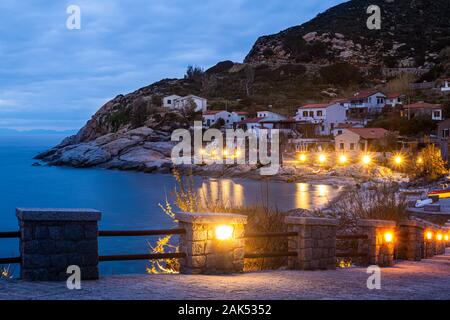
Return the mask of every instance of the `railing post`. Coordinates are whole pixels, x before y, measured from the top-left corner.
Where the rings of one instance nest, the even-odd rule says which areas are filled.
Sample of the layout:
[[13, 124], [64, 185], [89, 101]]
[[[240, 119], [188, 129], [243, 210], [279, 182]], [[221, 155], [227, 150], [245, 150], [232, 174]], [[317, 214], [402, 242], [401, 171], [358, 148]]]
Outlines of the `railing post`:
[[376, 220], [358, 220], [358, 227], [362, 233], [368, 235], [368, 265], [376, 265], [383, 267], [393, 266], [394, 262], [395, 238], [395, 232], [396, 224], [394, 221]]
[[289, 237], [288, 242], [289, 251], [297, 251], [297, 257], [289, 257], [287, 266], [291, 269], [310, 270], [323, 269], [336, 269], [336, 234], [338, 221], [335, 219], [304, 217], [292, 217], [286, 217], [285, 222], [287, 223], [289, 232], [296, 232], [299, 234], [294, 237]]
[[101, 216], [101, 212], [90, 209], [27, 209], [17, 208], [16, 213], [20, 227], [21, 279], [36, 281], [62, 281], [67, 279], [70, 275], [66, 273], [68, 266], [73, 265], [80, 267], [81, 273], [81, 279], [88, 280], [98, 279], [99, 275], [98, 268], [98, 228], [97, 223]]
[[424, 232], [425, 228], [423, 223], [413, 220], [406, 221], [399, 222], [399, 230], [398, 237], [399, 235], [398, 248], [398, 255], [399, 259], [408, 260], [419, 261], [422, 259], [422, 255], [424, 244]]
[[185, 234], [180, 235], [180, 251], [186, 254], [186, 259], [180, 259], [181, 273], [186, 274], [216, 274], [242, 272], [244, 268], [244, 249], [245, 245], [244, 232], [244, 228], [247, 221], [247, 216], [232, 214], [210, 213], [179, 213], [175, 215], [180, 227], [186, 230]]

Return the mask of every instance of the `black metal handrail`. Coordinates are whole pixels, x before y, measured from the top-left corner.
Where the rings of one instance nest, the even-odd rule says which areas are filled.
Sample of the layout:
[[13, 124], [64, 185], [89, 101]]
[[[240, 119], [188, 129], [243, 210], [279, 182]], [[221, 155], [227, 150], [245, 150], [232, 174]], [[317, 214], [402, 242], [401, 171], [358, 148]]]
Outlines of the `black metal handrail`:
[[15, 231], [11, 232], [0, 232], [0, 238], [4, 239], [7, 238], [20, 238], [20, 232], [18, 231]]
[[185, 253], [159, 253], [157, 254], [144, 254], [122, 255], [113, 255], [99, 256], [99, 261], [121, 261], [142, 260], [157, 260], [166, 259], [183, 258], [187, 257]]
[[98, 235], [101, 237], [107, 237], [128, 236], [144, 236], [167, 235], [174, 235], [185, 234], [187, 230], [180, 228], [178, 229], [172, 229], [150, 230], [109, 230], [99, 231]]
[[11, 258], [0, 258], [0, 265], [3, 264], [12, 264], [21, 263], [21, 257], [13, 257]]
[[244, 237], [245, 238], [267, 238], [282, 237], [286, 237], [297, 236], [298, 234], [298, 232], [266, 232], [262, 233], [246, 233]]

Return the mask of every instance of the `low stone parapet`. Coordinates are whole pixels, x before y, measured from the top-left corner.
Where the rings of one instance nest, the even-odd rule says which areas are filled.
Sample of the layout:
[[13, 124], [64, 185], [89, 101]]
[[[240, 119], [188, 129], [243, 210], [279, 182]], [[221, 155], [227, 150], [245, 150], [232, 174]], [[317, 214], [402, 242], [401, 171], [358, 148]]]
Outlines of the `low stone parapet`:
[[381, 267], [386, 267], [393, 266], [394, 262], [394, 256], [396, 236], [396, 224], [394, 221], [376, 220], [358, 220], [358, 226], [359, 232], [367, 235], [368, 239], [368, 248], [367, 246], [368, 257], [367, 261], [369, 265], [377, 265]]
[[244, 257], [245, 249], [244, 228], [247, 221], [247, 217], [243, 215], [214, 213], [178, 213], [175, 218], [178, 222], [180, 228], [184, 228], [187, 232], [180, 236], [179, 244], [180, 252], [186, 253], [186, 258], [180, 260], [180, 272], [184, 274], [217, 274], [242, 272], [244, 268]]
[[397, 253], [399, 259], [410, 260], [418, 261], [422, 259], [422, 253], [424, 249], [424, 237], [425, 225], [419, 221], [412, 220], [408, 221], [403, 221], [398, 224], [398, 232]]
[[62, 281], [68, 279], [67, 268], [71, 265], [79, 266], [81, 273], [81, 279], [86, 280], [98, 279], [99, 275], [98, 266], [98, 229], [97, 222], [101, 219], [101, 214], [98, 210], [86, 209], [27, 209], [17, 208], [16, 213], [20, 227], [21, 276], [24, 280], [43, 281]]
[[336, 234], [338, 222], [336, 219], [301, 217], [288, 217], [284, 220], [288, 225], [288, 232], [297, 232], [297, 236], [291, 236], [288, 240], [288, 245], [289, 251], [293, 251], [297, 252], [297, 257], [289, 257], [288, 262], [288, 268], [292, 269], [309, 270], [315, 270], [319, 269], [323, 270], [336, 268]]

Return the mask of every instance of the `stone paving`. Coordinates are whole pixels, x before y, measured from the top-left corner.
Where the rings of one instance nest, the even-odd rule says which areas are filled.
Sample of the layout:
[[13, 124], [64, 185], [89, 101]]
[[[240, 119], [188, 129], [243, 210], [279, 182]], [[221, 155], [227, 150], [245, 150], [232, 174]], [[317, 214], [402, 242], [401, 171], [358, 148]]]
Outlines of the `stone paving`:
[[292, 271], [284, 270], [246, 273], [234, 275], [216, 276], [194, 275], [136, 275], [106, 276], [97, 281], [83, 281], [81, 290], [67, 290], [65, 283], [37, 282], [28, 282], [17, 280], [0, 280], [0, 299], [130, 299], [134, 300], [151, 299], [215, 299], [238, 300], [279, 299], [442, 299], [450, 300], [450, 249], [447, 249], [447, 254], [418, 262], [404, 261], [399, 262], [393, 267], [382, 269], [381, 290], [369, 290], [366, 286], [368, 275], [365, 268], [354, 268], [325, 271]]

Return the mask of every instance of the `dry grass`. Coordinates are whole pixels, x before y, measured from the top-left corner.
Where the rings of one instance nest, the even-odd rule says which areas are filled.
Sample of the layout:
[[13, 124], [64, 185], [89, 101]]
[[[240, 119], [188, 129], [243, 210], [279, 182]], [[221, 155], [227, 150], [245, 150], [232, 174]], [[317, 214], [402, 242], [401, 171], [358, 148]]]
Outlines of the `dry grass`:
[[[213, 212], [243, 214], [248, 216], [248, 222], [246, 226], [246, 232], [279, 232], [287, 230], [284, 221], [285, 214], [276, 208], [269, 208], [267, 201], [262, 201], [265, 205], [242, 207], [236, 207], [228, 203], [224, 203], [218, 194], [205, 194], [197, 189], [192, 175], [182, 177], [176, 169], [173, 174], [177, 182], [177, 186], [172, 193], [174, 200], [172, 204], [166, 196], [165, 204], [160, 204], [161, 210], [175, 221], [174, 206], [178, 211], [189, 212]], [[246, 240], [246, 252], [262, 252], [287, 251], [287, 239], [264, 239], [254, 238]], [[256, 259], [246, 260], [245, 267], [246, 270], [253, 270], [274, 269], [285, 265], [285, 258], [265, 258], [263, 259]], [[152, 273], [176, 273], [179, 269], [178, 259], [165, 259], [163, 260], [151, 260], [147, 268], [147, 272]], [[159, 238], [154, 246], [149, 243], [152, 253], [158, 253], [177, 252], [178, 248], [176, 244], [171, 243], [172, 236]], [[268, 197], [263, 192], [262, 197]], [[208, 199], [208, 201], [200, 201], [203, 199]]]

